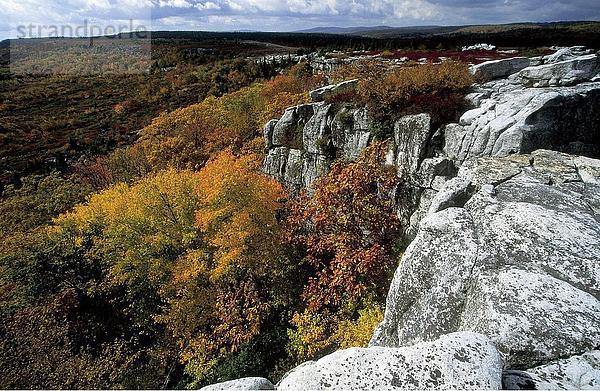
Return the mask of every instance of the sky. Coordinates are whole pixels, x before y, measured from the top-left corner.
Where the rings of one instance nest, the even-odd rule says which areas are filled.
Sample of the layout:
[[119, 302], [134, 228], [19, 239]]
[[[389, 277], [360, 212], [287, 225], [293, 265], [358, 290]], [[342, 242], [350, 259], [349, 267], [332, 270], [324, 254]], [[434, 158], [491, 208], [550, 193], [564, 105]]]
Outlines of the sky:
[[0, 39], [21, 36], [49, 36], [60, 30], [66, 33], [61, 35], [84, 35], [93, 29], [111, 33], [113, 29], [121, 31], [130, 31], [130, 26], [147, 28], [153, 30], [199, 30], [222, 31], [255, 30], [262, 31], [291, 31], [316, 27], [331, 26], [343, 27], [387, 25], [396, 27], [423, 25], [454, 25], [500, 23], [531, 21], [537, 22], [567, 20], [600, 20], [600, 0], [0, 0]]

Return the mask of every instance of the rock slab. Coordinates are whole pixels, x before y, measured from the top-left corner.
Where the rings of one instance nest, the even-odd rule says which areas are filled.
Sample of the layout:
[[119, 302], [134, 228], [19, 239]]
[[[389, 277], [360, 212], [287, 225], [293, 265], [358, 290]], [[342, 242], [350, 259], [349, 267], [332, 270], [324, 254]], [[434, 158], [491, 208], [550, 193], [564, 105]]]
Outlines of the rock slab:
[[402, 348], [385, 348], [381, 347], [363, 348], [352, 348], [335, 352], [315, 362], [307, 362], [289, 372], [277, 386], [277, 390], [323, 390], [414, 389], [499, 389], [501, 385], [502, 362], [499, 354], [489, 339], [479, 334], [464, 332], [445, 335], [435, 341]]
[[238, 379], [210, 385], [202, 388], [201, 390], [208, 391], [215, 391], [236, 390], [240, 391], [263, 390], [273, 390], [276, 388], [274, 386], [268, 379], [260, 377], [247, 377]]
[[[400, 347], [433, 340], [445, 334], [458, 331], [471, 331], [489, 336], [504, 356], [506, 368], [528, 368], [595, 349], [600, 345], [600, 219], [596, 211], [600, 190], [596, 180], [578, 172], [590, 172], [599, 161], [587, 158], [585, 167], [577, 166], [578, 158], [552, 151], [536, 151], [530, 155], [501, 158], [481, 158], [466, 162], [460, 169], [457, 178], [447, 183], [437, 195], [443, 195], [443, 202], [432, 201], [430, 211], [422, 221], [417, 235], [406, 251], [395, 274], [387, 299], [385, 317], [372, 339], [371, 346]], [[465, 197], [466, 182], [475, 188]]]

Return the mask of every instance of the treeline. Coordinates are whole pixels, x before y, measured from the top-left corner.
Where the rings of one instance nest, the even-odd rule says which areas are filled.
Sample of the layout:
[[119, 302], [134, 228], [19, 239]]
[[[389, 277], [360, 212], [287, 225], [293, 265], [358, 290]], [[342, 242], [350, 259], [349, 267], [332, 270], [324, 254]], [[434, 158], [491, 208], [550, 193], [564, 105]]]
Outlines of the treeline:
[[591, 22], [589, 23], [566, 23], [542, 24], [535, 28], [525, 27], [520, 25], [513, 28], [485, 31], [462, 29], [442, 33], [425, 31], [395, 32], [373, 32], [371, 36], [311, 33], [240, 32], [203, 32], [199, 31], [179, 32], [152, 32], [152, 39], [162, 40], [166, 39], [175, 40], [203, 41], [207, 39], [229, 41], [237, 44], [249, 41], [267, 42], [294, 48], [301, 48], [308, 52], [320, 49], [329, 50], [374, 50], [397, 49], [415, 49], [419, 48], [430, 49], [453, 49], [484, 42], [501, 47], [518, 47], [533, 48], [558, 45], [563, 46], [583, 45], [593, 48], [600, 48], [600, 23]]

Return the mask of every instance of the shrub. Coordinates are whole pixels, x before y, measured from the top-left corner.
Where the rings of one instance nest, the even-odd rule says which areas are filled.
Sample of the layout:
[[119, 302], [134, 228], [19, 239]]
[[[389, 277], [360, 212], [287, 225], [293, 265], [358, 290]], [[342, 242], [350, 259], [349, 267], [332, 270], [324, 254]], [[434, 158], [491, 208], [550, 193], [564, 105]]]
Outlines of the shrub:
[[294, 328], [288, 330], [289, 342], [287, 348], [290, 355], [297, 363], [317, 358], [335, 350], [353, 347], [366, 347], [370, 340], [376, 327], [383, 319], [383, 312], [380, 305], [368, 297], [358, 303], [351, 300], [345, 303], [339, 311], [333, 312], [327, 310], [323, 311], [314, 311], [307, 308], [301, 313], [294, 314], [292, 321]]
[[352, 127], [354, 123], [354, 116], [352, 111], [346, 110], [341, 110], [337, 113], [336, 118], [343, 127], [348, 128]]
[[359, 81], [359, 93], [362, 100], [367, 106], [372, 116], [377, 120], [392, 119], [397, 116], [422, 112], [430, 113], [434, 117], [434, 121], [444, 121], [455, 116], [461, 105], [462, 96], [472, 85], [473, 79], [466, 65], [458, 62], [447, 62], [440, 64], [426, 64], [410, 67], [391, 68], [382, 75], [378, 74], [370, 74]]

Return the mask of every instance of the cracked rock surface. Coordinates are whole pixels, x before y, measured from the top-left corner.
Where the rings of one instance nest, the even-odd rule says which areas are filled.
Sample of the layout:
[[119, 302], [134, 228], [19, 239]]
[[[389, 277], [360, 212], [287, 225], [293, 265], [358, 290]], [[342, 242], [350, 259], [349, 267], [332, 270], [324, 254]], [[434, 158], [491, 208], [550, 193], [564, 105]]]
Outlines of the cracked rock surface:
[[276, 388], [274, 386], [268, 379], [260, 377], [247, 377], [215, 384], [210, 385], [202, 388], [201, 390], [208, 391], [235, 390], [249, 390], [273, 390]]
[[[503, 356], [505, 368], [529, 368], [568, 356], [585, 353], [600, 347], [600, 225], [597, 210], [600, 187], [597, 183], [598, 177], [592, 174], [600, 161], [541, 150], [530, 155], [501, 158], [477, 158], [465, 163], [454, 180], [448, 181], [439, 193], [445, 195], [446, 203], [430, 210], [421, 223], [418, 234], [405, 253], [395, 274], [387, 299], [385, 318], [372, 339], [371, 346], [407, 346], [458, 331], [470, 331], [484, 334], [494, 342]], [[463, 189], [469, 184], [474, 187], [469, 199], [456, 190], [455, 182], [460, 182]]]
[[331, 389], [355, 390], [392, 389], [499, 389], [501, 385], [501, 358], [493, 344], [483, 335], [467, 332], [447, 334], [435, 341], [423, 343], [411, 347], [393, 348], [378, 347], [364, 348], [352, 348], [335, 352], [315, 362], [307, 362], [289, 372], [277, 386], [277, 390], [308, 390]]

